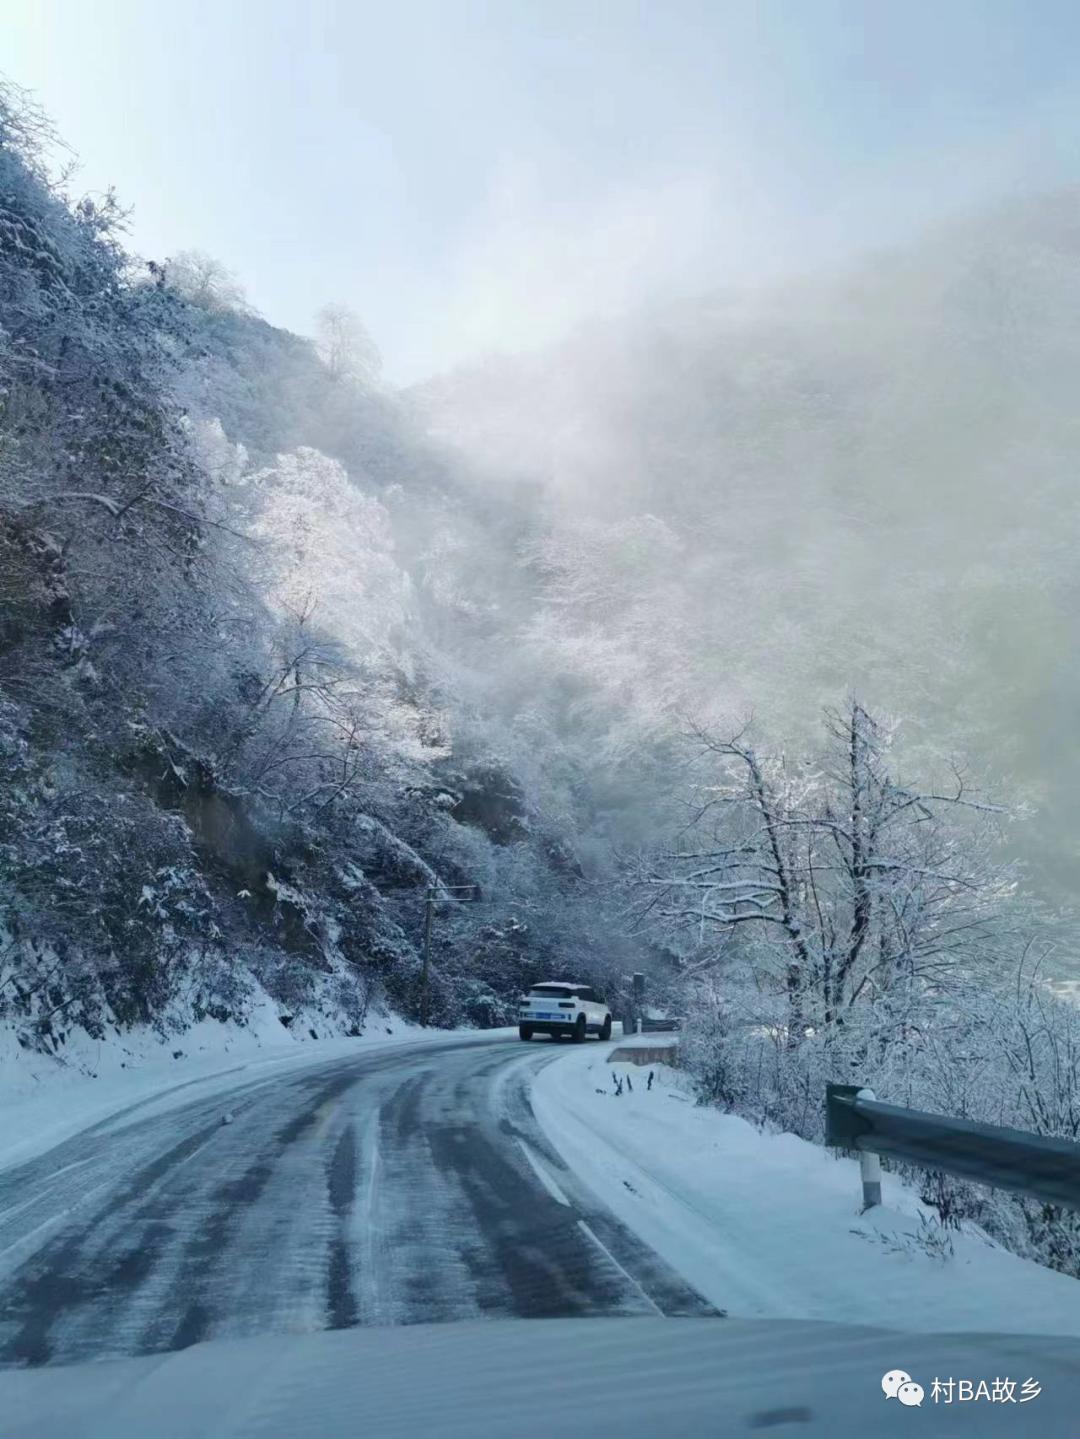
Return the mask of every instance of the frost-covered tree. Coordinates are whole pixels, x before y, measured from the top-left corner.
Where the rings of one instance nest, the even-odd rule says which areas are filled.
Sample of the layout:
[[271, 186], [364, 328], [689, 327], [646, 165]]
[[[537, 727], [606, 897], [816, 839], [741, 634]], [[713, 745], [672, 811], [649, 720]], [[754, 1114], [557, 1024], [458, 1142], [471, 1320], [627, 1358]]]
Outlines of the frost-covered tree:
[[700, 729], [693, 738], [709, 768], [693, 799], [692, 821], [678, 846], [654, 858], [646, 874], [648, 913], [687, 946], [688, 968], [695, 973], [731, 963], [747, 965], [762, 986], [783, 991], [786, 998], [785, 1034], [793, 1045], [809, 1030], [826, 1032], [848, 1022], [852, 1009], [901, 995], [911, 1004], [994, 966], [1002, 952], [1015, 876], [996, 856], [994, 822], [1002, 811], [973, 792], [960, 770], [954, 768], [948, 788], [901, 783], [891, 772], [889, 728], [853, 699], [845, 711], [827, 715], [828, 749], [815, 761], [759, 752], [746, 731], [720, 738]]
[[243, 288], [236, 276], [220, 261], [204, 252], [190, 249], [177, 252], [169, 257], [160, 266], [154, 265], [154, 272], [165, 286], [193, 305], [213, 313], [226, 312], [246, 312], [248, 307]]
[[357, 315], [346, 305], [338, 303], [324, 305], [317, 313], [315, 322], [317, 350], [331, 380], [336, 383], [368, 384], [377, 379], [380, 373], [382, 361], [377, 347]]
[[[826, 717], [827, 747], [811, 760], [757, 749], [747, 732], [721, 737], [700, 731], [693, 737], [705, 769], [679, 842], [635, 865], [632, 881], [644, 923], [657, 927], [679, 959], [688, 1024], [683, 1059], [704, 1100], [820, 1141], [825, 1087], [829, 1081], [863, 1083], [891, 1103], [1069, 1138], [1080, 1134], [1080, 1019], [1074, 1006], [1054, 996], [1038, 971], [1051, 949], [1046, 931], [1018, 893], [1015, 873], [1000, 859], [999, 808], [978, 795], [955, 766], [941, 785], [917, 785], [895, 778], [891, 728], [854, 701]], [[1080, 1228], [1067, 1212], [921, 1171], [908, 1176], [947, 1224], [973, 1219], [1015, 1250], [1073, 1273], [1080, 1273]]]
[[310, 606], [321, 626], [339, 639], [357, 662], [408, 668], [411, 619], [410, 581], [397, 564], [393, 534], [385, 506], [350, 479], [342, 464], [308, 447], [278, 457], [276, 464], [251, 478], [252, 537], [262, 542], [267, 586], [274, 603], [293, 613]]

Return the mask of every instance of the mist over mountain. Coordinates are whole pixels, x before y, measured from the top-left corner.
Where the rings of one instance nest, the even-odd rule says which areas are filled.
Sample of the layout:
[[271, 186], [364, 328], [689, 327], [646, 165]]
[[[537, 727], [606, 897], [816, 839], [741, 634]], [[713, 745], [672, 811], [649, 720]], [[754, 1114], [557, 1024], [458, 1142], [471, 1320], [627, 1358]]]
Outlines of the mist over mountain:
[[586, 326], [551, 353], [491, 361], [423, 387], [417, 396], [435, 436], [461, 454], [491, 490], [518, 492], [537, 523], [531, 561], [540, 573], [541, 603], [522, 621], [531, 656], [576, 694], [575, 721], [591, 729], [596, 752], [666, 732], [679, 715], [736, 723], [752, 711], [775, 743], [800, 745], [820, 709], [852, 691], [902, 720], [900, 748], [914, 765], [963, 755], [997, 792], [1036, 811], [1009, 839], [1045, 892], [1071, 903], [1077, 854], [1071, 811], [1080, 773], [1072, 732], [1079, 698], [1075, 675], [1076, 425], [1071, 398], [1080, 377], [1080, 346], [1072, 320], [1080, 287], [1080, 194], [1073, 190], [999, 206], [942, 225], [913, 246], [872, 254], [858, 265], [754, 293], [715, 295], [621, 323]]

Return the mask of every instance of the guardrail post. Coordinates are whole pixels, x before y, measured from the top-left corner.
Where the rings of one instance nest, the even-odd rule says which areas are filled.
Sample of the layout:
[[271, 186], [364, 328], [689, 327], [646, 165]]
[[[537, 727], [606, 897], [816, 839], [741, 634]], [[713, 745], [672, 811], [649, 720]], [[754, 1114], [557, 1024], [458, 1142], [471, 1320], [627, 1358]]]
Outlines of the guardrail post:
[[1080, 1213], [1080, 1144], [1071, 1139], [1044, 1136], [984, 1122], [932, 1114], [879, 1102], [871, 1088], [828, 1082], [826, 1086], [825, 1141], [829, 1148], [859, 1153], [864, 1210], [882, 1204], [879, 1155], [927, 1169], [1030, 1196], [1048, 1205], [1063, 1205]]
[[[860, 1166], [863, 1195], [863, 1210], [882, 1205], [882, 1201], [880, 1160], [877, 1154], [866, 1150], [860, 1150]], [[856, 1093], [856, 1099], [871, 1101], [877, 1100], [873, 1089], [863, 1088]]]

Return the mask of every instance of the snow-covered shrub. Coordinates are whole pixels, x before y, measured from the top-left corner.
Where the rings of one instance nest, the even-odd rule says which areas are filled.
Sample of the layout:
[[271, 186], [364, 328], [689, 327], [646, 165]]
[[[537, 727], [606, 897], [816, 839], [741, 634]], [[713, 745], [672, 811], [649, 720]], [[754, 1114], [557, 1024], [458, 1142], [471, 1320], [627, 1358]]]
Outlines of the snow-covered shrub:
[[[770, 1005], [744, 991], [736, 996], [719, 981], [697, 987], [683, 1044], [684, 1062], [702, 1100], [817, 1142], [824, 1141], [824, 1088], [829, 1081], [869, 1086], [883, 1101], [935, 1113], [1022, 1129], [1050, 1137], [1076, 1139], [1080, 1069], [1080, 1014], [1072, 1004], [1051, 994], [1036, 977], [1020, 983], [974, 984], [954, 990], [946, 1002], [928, 997], [917, 1013], [882, 1001], [851, 1011], [845, 1024], [826, 1034], [808, 1033], [793, 1045], [783, 1023], [784, 999]], [[896, 1165], [946, 1227], [971, 1219], [1011, 1250], [1080, 1277], [1080, 1219], [1070, 1211], [931, 1171]]]

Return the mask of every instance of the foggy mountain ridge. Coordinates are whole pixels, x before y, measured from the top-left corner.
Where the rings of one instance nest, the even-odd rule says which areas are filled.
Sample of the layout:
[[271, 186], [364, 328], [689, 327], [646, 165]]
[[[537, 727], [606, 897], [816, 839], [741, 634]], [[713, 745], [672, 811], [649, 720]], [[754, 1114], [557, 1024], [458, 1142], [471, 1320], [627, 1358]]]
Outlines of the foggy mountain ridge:
[[[444, 1023], [510, 1023], [521, 987], [565, 964], [617, 993], [629, 969], [647, 966], [662, 994], [680, 961], [663, 934], [642, 929], [620, 879], [629, 857], [663, 844], [685, 821], [687, 721], [731, 728], [753, 712], [764, 744], [808, 751], [818, 743], [822, 709], [850, 695], [904, 720], [896, 746], [906, 768], [933, 769], [960, 752], [1004, 794], [1036, 810], [1011, 838], [1051, 899], [1067, 898], [1077, 849], [1067, 803], [1080, 775], [1072, 738], [1074, 493], [1078, 196], [1008, 207], [826, 280], [586, 328], [545, 352], [487, 360], [399, 395], [237, 305], [223, 277], [176, 256], [150, 271], [123, 253], [117, 212], [57, 193], [9, 104], [2, 134], [0, 628], [0, 943], [0, 1014], [26, 1044], [58, 1051], [67, 1031], [146, 1023], [177, 1030], [201, 1016], [242, 1018], [261, 995], [312, 1032], [362, 1028], [378, 1004]], [[425, 892], [434, 886], [475, 886], [477, 903], [440, 907], [427, 993], [421, 961]]]
[[879, 253], [840, 274], [800, 281], [735, 302], [681, 306], [666, 317], [592, 327], [547, 355], [504, 359], [434, 383], [419, 395], [434, 433], [498, 484], [506, 477], [539, 490], [547, 545], [562, 549], [561, 582], [578, 549], [594, 574], [601, 534], [647, 524], [657, 550], [677, 554], [677, 580], [643, 596], [640, 585], [603, 625], [604, 651], [617, 650], [625, 671], [578, 650], [579, 670], [603, 686], [610, 668], [612, 705], [621, 704], [619, 683], [633, 673], [636, 691], [667, 691], [673, 710], [735, 718], [752, 710], [775, 739], [790, 742], [814, 725], [817, 709], [851, 690], [907, 720], [914, 755], [965, 755], [1002, 792], [1039, 810], [1017, 841], [1055, 897], [1071, 900], [1076, 852], [1068, 800], [1080, 779], [1070, 726], [1078, 698], [1072, 668], [1077, 495], [1073, 474], [1078, 432], [1071, 405], [1080, 363], [1073, 318], [1080, 289], [1080, 193], [1075, 190], [1006, 204], [940, 227], [915, 246]]

